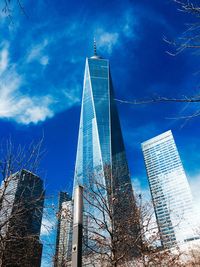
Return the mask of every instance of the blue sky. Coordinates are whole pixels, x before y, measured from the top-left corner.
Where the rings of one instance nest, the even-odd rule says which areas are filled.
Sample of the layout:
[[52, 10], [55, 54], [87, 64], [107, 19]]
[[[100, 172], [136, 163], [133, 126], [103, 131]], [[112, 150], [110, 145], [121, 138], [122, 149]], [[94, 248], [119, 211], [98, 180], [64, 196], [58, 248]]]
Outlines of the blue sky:
[[[185, 23], [192, 22], [193, 18], [178, 11], [176, 5], [170, 0], [155, 0], [93, 1], [89, 0], [83, 1], [44, 1], [36, 0], [23, 2], [28, 18], [21, 13], [14, 3], [13, 14], [13, 26], [4, 14], [0, 13], [0, 140], [4, 140], [11, 136], [15, 144], [26, 144], [39, 139], [44, 133], [44, 146], [47, 152], [42, 162], [40, 174], [45, 181], [47, 195], [55, 195], [61, 190], [72, 190], [73, 176], [77, 142], [85, 57], [93, 55], [93, 38], [96, 37], [98, 54], [110, 59], [111, 70], [115, 91], [116, 98], [125, 100], [144, 99], [157, 96], [180, 97], [197, 95], [199, 88], [199, 55], [194, 51], [186, 51], [173, 58], [165, 52], [173, 49], [162, 40], [164, 36], [170, 39], [177, 38], [186, 28]], [[199, 151], [200, 143], [200, 116], [186, 122], [179, 117], [194, 113], [198, 108], [198, 104], [163, 103], [140, 105], [121, 104], [117, 103], [125, 142], [132, 179], [136, 186], [136, 191], [148, 189], [140, 143], [167, 130], [172, 130], [187, 174], [195, 197], [199, 201], [196, 189], [200, 184], [200, 155]]]

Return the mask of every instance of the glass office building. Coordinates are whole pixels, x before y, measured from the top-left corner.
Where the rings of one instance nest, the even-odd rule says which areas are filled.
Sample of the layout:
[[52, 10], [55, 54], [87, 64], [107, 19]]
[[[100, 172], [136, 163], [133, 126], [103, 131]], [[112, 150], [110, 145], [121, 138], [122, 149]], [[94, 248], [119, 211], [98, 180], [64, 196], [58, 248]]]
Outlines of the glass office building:
[[[91, 180], [90, 177], [93, 177], [108, 188], [111, 188], [111, 193], [107, 198], [114, 195], [117, 201], [124, 204], [124, 218], [131, 215], [134, 210], [135, 204], [131, 182], [129, 171], [126, 158], [124, 145], [121, 130], [118, 114], [114, 101], [112, 79], [111, 80], [109, 61], [96, 55], [86, 59], [84, 79], [82, 101], [81, 114], [78, 141], [74, 181], [74, 189], [78, 183], [85, 187], [90, 186], [89, 184]], [[115, 216], [116, 220], [120, 220], [116, 213]], [[88, 209], [93, 209], [94, 215], [96, 211], [91, 207]], [[126, 192], [126, 197], [124, 197], [124, 192]]]
[[38, 176], [27, 170], [23, 170], [19, 171], [2, 181], [0, 189], [0, 225], [2, 226], [0, 230], [2, 241], [1, 241], [4, 246], [3, 256], [1, 260], [3, 266], [31, 266], [38, 267], [41, 265], [42, 247], [40, 240], [40, 232], [42, 219], [44, 200], [44, 196], [43, 181]]
[[187, 178], [173, 137], [171, 130], [164, 133], [142, 143], [142, 147], [149, 183], [157, 221], [160, 232], [161, 240], [164, 247], [170, 247], [176, 244], [182, 244], [185, 242], [196, 239], [194, 228], [194, 217], [193, 202], [191, 193]]

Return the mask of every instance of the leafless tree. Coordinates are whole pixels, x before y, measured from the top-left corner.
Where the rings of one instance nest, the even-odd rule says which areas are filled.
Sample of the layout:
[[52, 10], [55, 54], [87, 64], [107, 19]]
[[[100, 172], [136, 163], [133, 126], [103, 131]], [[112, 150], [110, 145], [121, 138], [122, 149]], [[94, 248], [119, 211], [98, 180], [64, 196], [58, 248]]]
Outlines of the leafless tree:
[[[127, 266], [128, 267], [139, 267], [143, 266], [147, 267], [152, 266], [165, 266], [184, 267], [189, 266], [190, 260], [189, 253], [187, 258], [183, 260], [185, 252], [180, 249], [178, 245], [176, 245], [172, 248], [164, 248], [161, 244], [162, 235], [160, 233], [156, 221], [154, 213], [153, 203], [149, 200], [143, 201], [141, 195], [136, 197], [136, 208], [133, 214], [126, 218], [126, 206], [123, 205], [129, 195], [125, 190], [123, 196], [123, 203], [117, 202], [116, 204], [116, 198], [110, 197], [111, 193], [98, 175], [94, 175], [90, 180], [89, 185], [85, 187], [84, 193], [85, 205], [90, 207], [85, 211], [88, 220], [85, 243], [85, 248], [86, 252], [83, 258], [84, 266], [117, 267]], [[139, 231], [136, 233], [132, 225], [138, 225], [139, 221]], [[120, 221], [115, 222], [115, 212], [116, 212], [118, 217], [120, 213]], [[133, 248], [137, 250], [135, 254]], [[126, 232], [128, 228], [130, 231]]]
[[[121, 200], [114, 195], [110, 187], [103, 181], [101, 171], [96, 173], [90, 174], [88, 184], [84, 186], [84, 225], [83, 234], [83, 256], [82, 260], [83, 266], [106, 267], [138, 267], [161, 266], [186, 267], [195, 260], [194, 255], [196, 256], [197, 252], [193, 250], [193, 256], [191, 251], [187, 253], [174, 243], [174, 247], [164, 248], [161, 244], [161, 239], [164, 238], [159, 231], [154, 213], [153, 202], [146, 200], [140, 195], [136, 196], [136, 203], [133, 214], [129, 209], [129, 217], [127, 214], [126, 200], [129, 200], [129, 193], [125, 190], [122, 195]], [[64, 211], [65, 218], [68, 222], [72, 220], [71, 213], [67, 207]], [[66, 260], [66, 251], [64, 251], [64, 260], [60, 266], [65, 267], [71, 266], [70, 260]]]
[[[135, 203], [131, 201], [134, 195], [130, 196], [129, 187], [124, 186], [113, 189], [112, 177], [109, 177], [110, 173], [110, 166], [105, 166], [104, 173], [107, 177], [108, 183], [104, 182], [103, 175], [100, 171], [89, 176], [89, 183], [84, 188], [84, 204], [85, 208], [84, 213], [86, 224], [84, 243], [85, 247], [85, 259], [92, 259], [90, 263], [93, 262], [93, 256], [100, 265], [98, 266], [110, 266], [114, 267], [119, 266], [124, 262], [138, 257], [140, 252], [141, 242], [140, 226], [139, 224], [138, 215], [139, 211]], [[123, 176], [123, 167], [120, 171]], [[130, 203], [134, 203], [134, 205], [131, 207]]]
[[[88, 222], [87, 229], [86, 247], [88, 250], [83, 259], [83, 266], [116, 267], [136, 267], [163, 266], [185, 267], [187, 266], [182, 259], [183, 252], [179, 248], [178, 246], [173, 247], [173, 250], [169, 248], [163, 248], [161, 245], [161, 235], [157, 226], [155, 218], [153, 205], [151, 201], [142, 201], [141, 195], [136, 197], [137, 205], [137, 212], [134, 212], [134, 217], [124, 218], [126, 213], [120, 208], [121, 204], [118, 202], [119, 209], [116, 211], [121, 214], [121, 223], [114, 223], [115, 218], [112, 207], [116, 205], [115, 198], [110, 200], [110, 204], [106, 193], [109, 193], [105, 185], [101, 183], [99, 178], [91, 178], [89, 187], [85, 188], [84, 198], [86, 203], [91, 207], [86, 213]], [[138, 224], [138, 220], [141, 223], [136, 237], [136, 233], [131, 231], [127, 233], [127, 228], [131, 229], [132, 224]], [[134, 255], [131, 248], [137, 247], [137, 254]], [[124, 201], [128, 196], [127, 192], [123, 193]]]
[[198, 50], [200, 47], [200, 6], [196, 4], [192, 1], [187, 0], [173, 0], [178, 7], [178, 10], [183, 13], [191, 16], [195, 21], [191, 23], [186, 24], [186, 30], [183, 32], [181, 34], [176, 40], [171, 41], [164, 37], [164, 39], [168, 44], [174, 48], [174, 51], [167, 51], [168, 54], [174, 56], [182, 52], [186, 49]]
[[[186, 24], [186, 30], [179, 35], [176, 39], [171, 40], [166, 37], [163, 38], [165, 42], [169, 44], [169, 49], [166, 53], [172, 56], [176, 56], [187, 49], [189, 49], [198, 53], [200, 46], [200, 5], [193, 2], [195, 1], [185, 0], [171, 0], [178, 6], [178, 11], [182, 12], [187, 15], [191, 15], [192, 22]], [[136, 105], [147, 104], [171, 103], [181, 103], [194, 104], [200, 102], [200, 94], [195, 95], [189, 94], [180, 97], [157, 96], [153, 97], [151, 96], [147, 98], [143, 99], [128, 100], [126, 99], [114, 99], [119, 103]], [[192, 114], [183, 116], [178, 116], [178, 119], [184, 119], [188, 120], [192, 118], [200, 116], [200, 109], [197, 108]], [[177, 120], [177, 117], [173, 118]]]
[[195, 245], [197, 246], [193, 246], [193, 248], [190, 248], [188, 252], [186, 254], [186, 261], [188, 265], [186, 266], [191, 267], [196, 267], [200, 266], [200, 245]]
[[[185, 251], [176, 246], [172, 248], [163, 248], [161, 245], [161, 237], [155, 219], [153, 206], [151, 201], [141, 201], [140, 194], [137, 198], [137, 212], [135, 220], [136, 224], [140, 220], [140, 230], [138, 233], [138, 239], [135, 238], [135, 233], [130, 233], [122, 238], [121, 231], [127, 233], [126, 228], [131, 228], [129, 225], [134, 221], [123, 218], [123, 213], [121, 209], [120, 210], [122, 218], [122, 224], [114, 224], [112, 221], [114, 220], [113, 211], [108, 202], [108, 198], [105, 193], [106, 187], [97, 179], [91, 178], [89, 186], [85, 187], [84, 199], [85, 205], [89, 205], [90, 209], [85, 210], [85, 219], [87, 221], [84, 238], [83, 266], [106, 267], [147, 267], [151, 266], [153, 267], [160, 266], [164, 267], [169, 266], [178, 267], [199, 266], [199, 256], [198, 258], [199, 247], [195, 247], [192, 249]], [[64, 251], [62, 264], [58, 265], [60, 267], [70, 267], [71, 263], [69, 259], [66, 258], [66, 251]], [[67, 221], [72, 221], [71, 211], [67, 208], [65, 206], [61, 213], [64, 214]], [[131, 248], [136, 246], [137, 244], [137, 255], [132, 256], [130, 257]], [[138, 242], [138, 240], [142, 240], [142, 242]], [[117, 203], [111, 203], [114, 205]], [[66, 233], [68, 230], [66, 227]]]
[[7, 266], [5, 262], [15, 262], [15, 266], [30, 266], [30, 258], [35, 266], [38, 266], [38, 255], [42, 250], [42, 246], [39, 242], [39, 234], [43, 209], [44, 193], [42, 180], [35, 174], [38, 170], [40, 160], [43, 153], [41, 149], [42, 143], [42, 139], [37, 143], [22, 147], [20, 145], [16, 149], [10, 139], [1, 145], [0, 152], [0, 173], [1, 177], [0, 200], [0, 266]]
[[57, 239], [56, 250], [54, 258], [54, 267], [67, 267], [71, 265], [67, 262], [70, 261], [71, 255], [71, 251], [68, 251], [71, 249], [72, 233], [72, 225], [73, 221], [72, 214], [72, 201], [68, 199], [69, 200], [65, 200], [59, 205], [59, 209], [56, 215], [57, 215], [58, 222], [57, 227]]
[[1, 12], [7, 16], [12, 24], [14, 24], [13, 15], [14, 11], [16, 8], [19, 9], [24, 16], [28, 17], [27, 13], [25, 9], [22, 1], [20, 0], [0, 0], [0, 5], [2, 2], [2, 8]]

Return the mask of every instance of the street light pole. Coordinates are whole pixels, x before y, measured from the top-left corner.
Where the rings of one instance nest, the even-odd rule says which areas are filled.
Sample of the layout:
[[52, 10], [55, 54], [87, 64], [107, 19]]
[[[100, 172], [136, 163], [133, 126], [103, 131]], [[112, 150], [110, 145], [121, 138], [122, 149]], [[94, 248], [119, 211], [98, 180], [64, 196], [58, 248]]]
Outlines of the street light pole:
[[72, 251], [72, 267], [82, 267], [82, 245], [83, 225], [83, 187], [79, 185], [75, 189], [74, 202], [74, 206], [73, 225], [73, 232]]

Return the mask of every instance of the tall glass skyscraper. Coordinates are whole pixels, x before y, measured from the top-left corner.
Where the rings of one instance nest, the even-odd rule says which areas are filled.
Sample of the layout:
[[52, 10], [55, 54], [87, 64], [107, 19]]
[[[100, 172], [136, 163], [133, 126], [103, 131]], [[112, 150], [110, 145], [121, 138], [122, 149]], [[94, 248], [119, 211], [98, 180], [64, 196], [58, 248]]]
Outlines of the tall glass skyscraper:
[[[88, 188], [90, 181], [90, 177], [92, 176], [98, 180], [98, 183], [104, 184], [107, 188], [111, 188], [111, 192], [106, 196], [108, 200], [111, 196], [116, 198], [116, 203], [123, 203], [124, 213], [120, 215], [115, 212], [115, 207], [112, 207], [115, 215], [115, 221], [124, 219], [134, 213], [135, 203], [128, 166], [126, 158], [124, 145], [121, 130], [118, 114], [114, 101], [112, 79], [111, 80], [109, 61], [98, 56], [96, 54], [90, 58], [86, 58], [82, 100], [81, 114], [79, 132], [75, 171], [74, 182], [74, 189], [78, 183]], [[133, 222], [135, 232], [138, 226]]]
[[179, 154], [171, 131], [168, 131], [142, 143], [142, 147], [151, 193], [160, 234], [162, 243], [164, 247], [170, 247], [176, 244], [182, 244], [185, 242], [196, 239], [195, 234], [193, 221], [194, 217], [193, 202], [189, 185], [187, 179]]

